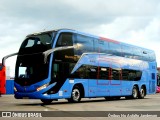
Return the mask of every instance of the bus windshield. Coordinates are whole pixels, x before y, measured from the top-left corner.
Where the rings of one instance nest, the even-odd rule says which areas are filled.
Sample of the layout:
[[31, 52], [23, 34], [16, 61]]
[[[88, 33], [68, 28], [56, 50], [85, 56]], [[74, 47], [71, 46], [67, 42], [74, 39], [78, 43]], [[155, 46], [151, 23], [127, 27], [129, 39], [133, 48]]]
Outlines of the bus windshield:
[[29, 54], [43, 52], [46, 50], [51, 49], [52, 37], [52, 35], [55, 35], [51, 33], [44, 33], [46, 34], [31, 35], [26, 38], [22, 44], [20, 50], [19, 49], [19, 54], [23, 55], [25, 54]]
[[[48, 74], [48, 71], [49, 63], [44, 63], [44, 57], [43, 52], [52, 48], [53, 37], [56, 35], [52, 32], [48, 32], [50, 33], [44, 33], [35, 35], [31, 35], [27, 36], [27, 37], [24, 41], [21, 46], [17, 57], [16, 68], [15, 81], [21, 85], [23, 86], [27, 86], [35, 83], [42, 80], [47, 78]], [[48, 59], [50, 58], [49, 56]]]

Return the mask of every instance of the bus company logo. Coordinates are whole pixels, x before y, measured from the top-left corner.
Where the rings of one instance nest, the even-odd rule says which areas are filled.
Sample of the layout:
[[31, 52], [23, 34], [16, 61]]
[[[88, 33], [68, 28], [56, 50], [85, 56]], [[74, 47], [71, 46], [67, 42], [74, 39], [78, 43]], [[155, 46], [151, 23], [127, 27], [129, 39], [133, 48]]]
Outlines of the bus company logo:
[[12, 117], [11, 114], [11, 112], [2, 112], [2, 117]]

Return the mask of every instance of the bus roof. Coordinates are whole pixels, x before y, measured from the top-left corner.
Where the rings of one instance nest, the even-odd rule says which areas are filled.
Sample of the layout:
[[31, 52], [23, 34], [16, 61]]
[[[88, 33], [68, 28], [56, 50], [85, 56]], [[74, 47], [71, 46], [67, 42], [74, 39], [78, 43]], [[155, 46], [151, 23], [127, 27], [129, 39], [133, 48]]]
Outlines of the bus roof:
[[120, 44], [132, 47], [136, 47], [141, 48], [148, 51], [153, 52], [155, 51], [149, 49], [134, 45], [123, 42], [122, 42], [108, 38], [94, 35], [87, 33], [78, 31], [71, 29], [63, 28], [65, 29], [58, 29], [46, 31], [39, 32], [27, 35], [27, 37], [41, 34], [53, 32], [58, 32], [59, 33], [64, 32], [68, 32], [80, 34], [85, 36], [92, 37], [96, 39], [102, 40], [114, 43], [119, 44]]

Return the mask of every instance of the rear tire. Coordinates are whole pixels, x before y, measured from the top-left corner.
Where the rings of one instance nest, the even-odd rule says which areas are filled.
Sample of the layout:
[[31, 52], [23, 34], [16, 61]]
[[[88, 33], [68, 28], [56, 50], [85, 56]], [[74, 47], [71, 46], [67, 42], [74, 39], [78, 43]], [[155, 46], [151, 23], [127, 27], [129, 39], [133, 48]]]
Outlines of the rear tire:
[[132, 90], [132, 94], [131, 98], [134, 99], [138, 98], [138, 89], [135, 85]]
[[139, 96], [138, 97], [139, 99], [143, 99], [145, 96], [146, 94], [145, 89], [142, 85], [140, 92], [139, 90]]
[[75, 103], [80, 102], [82, 95], [82, 93], [79, 86], [76, 86], [72, 89], [71, 98], [68, 99], [68, 102], [74, 102]]

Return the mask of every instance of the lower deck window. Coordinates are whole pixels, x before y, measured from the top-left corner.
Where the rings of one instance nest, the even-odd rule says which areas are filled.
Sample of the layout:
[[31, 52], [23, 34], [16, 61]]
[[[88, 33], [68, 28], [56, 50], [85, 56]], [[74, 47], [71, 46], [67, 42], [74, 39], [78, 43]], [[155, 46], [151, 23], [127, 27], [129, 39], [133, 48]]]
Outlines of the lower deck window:
[[110, 80], [123, 80], [136, 81], [140, 80], [142, 75], [142, 71], [138, 70], [123, 69], [119, 68], [102, 67], [87, 65], [83, 65], [78, 69], [77, 70], [77, 71], [72, 74], [71, 77], [75, 78], [86, 79], [93, 79]]

